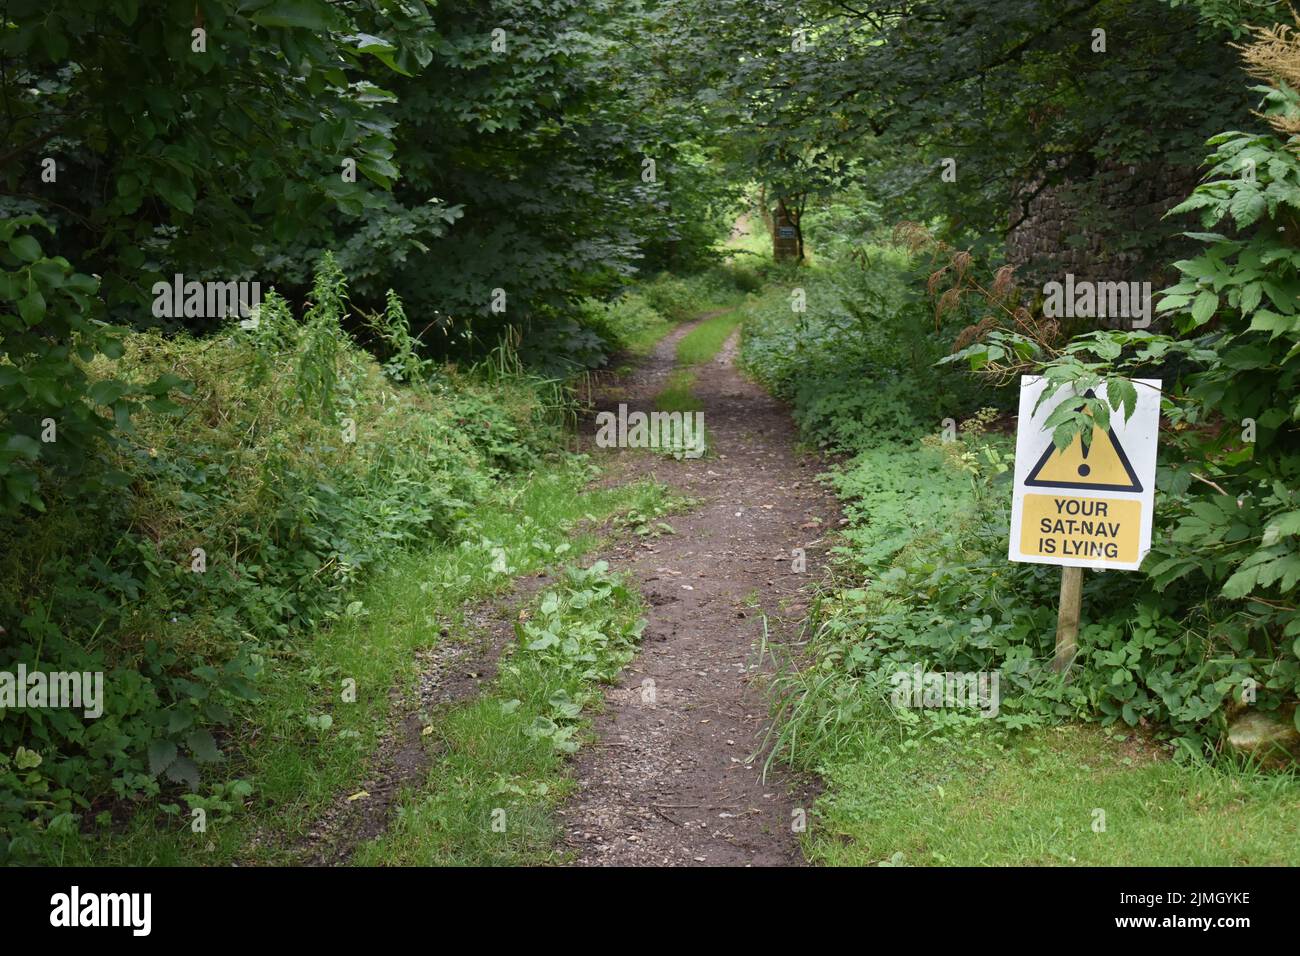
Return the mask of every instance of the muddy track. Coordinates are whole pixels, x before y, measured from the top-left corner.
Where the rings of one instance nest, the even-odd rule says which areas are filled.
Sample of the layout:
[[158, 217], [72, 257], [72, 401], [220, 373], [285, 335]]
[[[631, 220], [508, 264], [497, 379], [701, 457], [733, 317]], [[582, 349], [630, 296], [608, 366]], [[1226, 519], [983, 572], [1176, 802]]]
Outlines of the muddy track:
[[[735, 338], [712, 363], [699, 369], [693, 393], [702, 404], [711, 447], [705, 458], [677, 461], [647, 451], [589, 449], [616, 481], [650, 475], [700, 502], [690, 512], [670, 518], [675, 534], [620, 545], [603, 555], [617, 568], [633, 575], [646, 599], [648, 624], [639, 656], [606, 694], [606, 706], [593, 728], [598, 740], [577, 754], [575, 795], [562, 812], [567, 841], [578, 865], [799, 865], [802, 861], [794, 825], [811, 801], [808, 786], [777, 769], [762, 780], [760, 746], [768, 720], [759, 655], [765, 613], [779, 630], [801, 620], [838, 513], [833, 497], [814, 481], [821, 462], [795, 453], [795, 428], [785, 408], [737, 370]], [[695, 323], [675, 330], [637, 370], [594, 394], [596, 408], [650, 411], [673, 366], [676, 343]], [[791, 553], [798, 547], [806, 550], [806, 571], [796, 574]]]
[[359, 845], [386, 831], [403, 788], [420, 788], [437, 753], [423, 733], [427, 721], [440, 719], [450, 709], [491, 689], [501, 651], [515, 637], [514, 622], [519, 610], [538, 590], [554, 582], [545, 572], [518, 578], [508, 593], [468, 608], [463, 624], [455, 628], [463, 639], [451, 640], [449, 627], [442, 628], [443, 640], [418, 652], [419, 675], [414, 685], [404, 693], [397, 687], [390, 694], [391, 722], [376, 751], [368, 760], [366, 774], [354, 790], [365, 794], [364, 799], [351, 799], [341, 792], [327, 810], [317, 818], [303, 840], [290, 851], [292, 862], [314, 866], [348, 864]]

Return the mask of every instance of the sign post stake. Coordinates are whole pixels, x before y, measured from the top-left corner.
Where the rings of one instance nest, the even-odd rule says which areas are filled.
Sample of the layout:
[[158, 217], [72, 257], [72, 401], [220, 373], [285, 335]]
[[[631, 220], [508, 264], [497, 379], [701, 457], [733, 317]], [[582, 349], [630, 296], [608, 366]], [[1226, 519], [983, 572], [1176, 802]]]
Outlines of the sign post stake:
[[1062, 571], [1054, 661], [1053, 670], [1059, 673], [1067, 671], [1077, 652], [1077, 641], [1080, 619], [1083, 568], [1075, 566], [1063, 566]]

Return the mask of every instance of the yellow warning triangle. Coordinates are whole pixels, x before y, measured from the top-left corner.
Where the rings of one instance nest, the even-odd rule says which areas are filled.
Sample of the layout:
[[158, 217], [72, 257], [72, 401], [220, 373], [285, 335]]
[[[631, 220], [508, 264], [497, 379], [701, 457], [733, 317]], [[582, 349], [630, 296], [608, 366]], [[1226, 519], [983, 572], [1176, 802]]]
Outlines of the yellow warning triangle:
[[1025, 480], [1026, 486], [1139, 492], [1143, 490], [1127, 456], [1112, 430], [1094, 426], [1090, 447], [1084, 449], [1081, 435], [1077, 435], [1063, 451], [1050, 443]]

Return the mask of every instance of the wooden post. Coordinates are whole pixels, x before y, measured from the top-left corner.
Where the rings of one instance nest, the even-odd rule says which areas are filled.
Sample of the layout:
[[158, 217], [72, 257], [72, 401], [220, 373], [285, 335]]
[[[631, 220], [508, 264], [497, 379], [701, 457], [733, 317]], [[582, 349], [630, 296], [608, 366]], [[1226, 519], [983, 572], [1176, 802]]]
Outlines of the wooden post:
[[1080, 619], [1083, 568], [1079, 567], [1062, 566], [1062, 571], [1055, 652], [1053, 668], [1058, 673], [1067, 671], [1077, 653], [1077, 641]]

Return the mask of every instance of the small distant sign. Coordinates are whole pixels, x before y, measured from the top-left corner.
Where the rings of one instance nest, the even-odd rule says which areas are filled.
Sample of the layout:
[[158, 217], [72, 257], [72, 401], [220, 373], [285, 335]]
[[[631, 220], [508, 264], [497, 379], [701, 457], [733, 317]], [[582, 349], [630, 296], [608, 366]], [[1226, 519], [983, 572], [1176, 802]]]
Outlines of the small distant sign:
[[783, 239], [796, 239], [796, 231], [794, 227], [790, 226], [778, 226], [778, 238]]
[[[1043, 424], [1059, 402], [1053, 401], [1033, 412], [1046, 384], [1040, 376], [1026, 376], [1022, 378], [1009, 558], [1014, 561], [1107, 569], [1136, 570], [1150, 549], [1161, 385], [1160, 380], [1134, 380], [1138, 397], [1133, 415], [1125, 421], [1122, 409], [1113, 412], [1108, 430], [1094, 426], [1090, 444], [1085, 448], [1079, 435], [1064, 449], [1058, 449]], [[1063, 394], [1059, 401], [1078, 401], [1072, 394]]]

